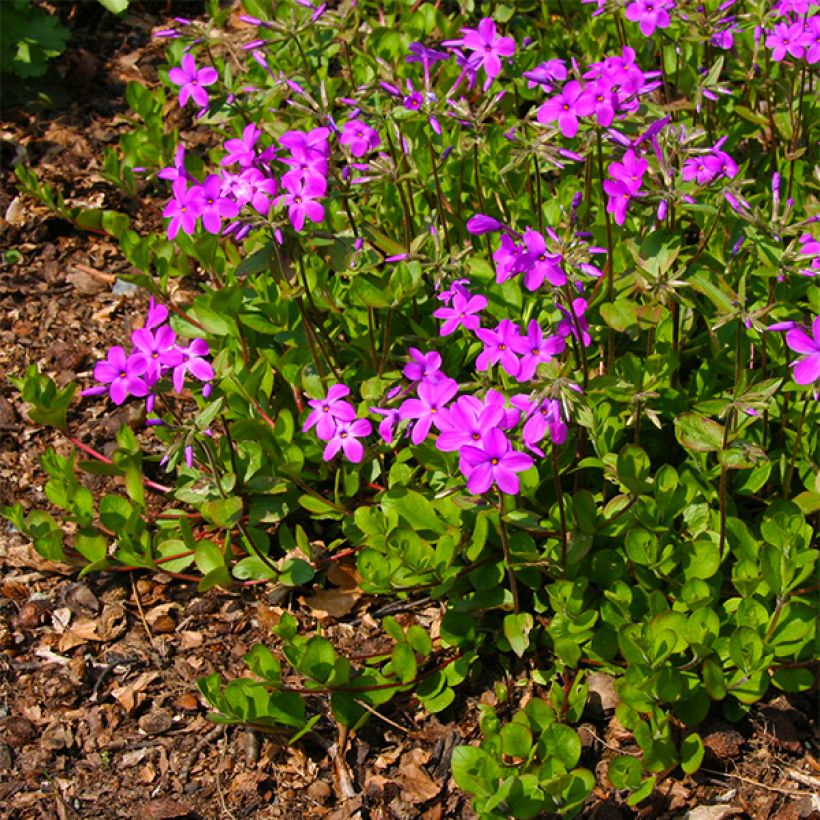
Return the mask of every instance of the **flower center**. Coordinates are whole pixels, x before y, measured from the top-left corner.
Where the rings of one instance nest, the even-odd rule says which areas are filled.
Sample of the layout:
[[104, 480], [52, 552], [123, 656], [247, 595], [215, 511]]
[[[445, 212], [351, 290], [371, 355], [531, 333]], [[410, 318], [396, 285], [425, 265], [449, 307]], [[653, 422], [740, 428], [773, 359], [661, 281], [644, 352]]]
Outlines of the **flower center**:
[[491, 464], [494, 466], [498, 465], [499, 463], [499, 459], [497, 458], [492, 458], [491, 460]]

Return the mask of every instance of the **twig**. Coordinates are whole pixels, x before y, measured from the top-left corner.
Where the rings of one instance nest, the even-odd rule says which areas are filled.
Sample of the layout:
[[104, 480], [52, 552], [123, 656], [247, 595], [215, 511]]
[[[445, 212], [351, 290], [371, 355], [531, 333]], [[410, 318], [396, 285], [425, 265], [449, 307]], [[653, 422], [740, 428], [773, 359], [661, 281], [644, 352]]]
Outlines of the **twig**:
[[226, 728], [226, 724], [221, 724], [214, 727], [199, 740], [187, 757], [179, 773], [179, 780], [183, 785], [187, 782], [190, 772], [200, 753], [207, 745], [225, 732]]
[[791, 796], [800, 796], [811, 795], [812, 793], [803, 791], [798, 789], [785, 789], [768, 785], [759, 781], [733, 773], [719, 771], [701, 767], [699, 771], [720, 776], [736, 779], [747, 784], [769, 791]]
[[135, 583], [133, 573], [130, 574], [132, 590], [142, 624], [152, 648], [157, 655], [160, 654], [152, 633], [146, 619], [139, 594]]
[[407, 729], [391, 719], [382, 714], [365, 702], [354, 697], [354, 701], [360, 706], [376, 717], [408, 736], [414, 736], [416, 733], [412, 730]]

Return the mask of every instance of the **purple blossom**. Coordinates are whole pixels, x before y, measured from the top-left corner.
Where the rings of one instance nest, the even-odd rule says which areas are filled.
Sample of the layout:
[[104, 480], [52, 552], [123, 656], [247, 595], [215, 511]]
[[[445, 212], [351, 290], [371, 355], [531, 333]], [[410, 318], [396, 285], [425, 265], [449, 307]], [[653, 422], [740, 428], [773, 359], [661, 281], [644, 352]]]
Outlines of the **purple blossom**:
[[445, 377], [440, 370], [442, 360], [440, 354], [434, 351], [425, 353], [412, 346], [409, 350], [411, 361], [406, 364], [402, 372], [405, 377], [412, 381], [435, 383]]
[[483, 67], [486, 77], [483, 89], [488, 90], [501, 70], [502, 66], [501, 57], [511, 57], [515, 52], [516, 48], [514, 40], [510, 37], [497, 36], [495, 22], [490, 18], [484, 18], [480, 21], [477, 29], [461, 28], [463, 38], [459, 40], [445, 41], [444, 46], [460, 46], [472, 53], [468, 59], [469, 66], [473, 71]]
[[656, 28], [666, 29], [670, 24], [669, 10], [675, 7], [673, 0], [634, 0], [626, 6], [625, 15], [628, 20], [639, 23], [640, 30], [645, 37], [651, 37]]
[[171, 221], [168, 226], [168, 237], [171, 241], [176, 237], [180, 228], [188, 235], [192, 235], [196, 229], [196, 223], [204, 205], [204, 196], [201, 186], [195, 184], [189, 188], [185, 178], [181, 176], [174, 180], [172, 187], [173, 197], [166, 206], [163, 212], [163, 217], [170, 217]]
[[350, 403], [342, 400], [350, 394], [350, 389], [344, 384], [332, 385], [324, 399], [311, 400], [307, 403], [313, 408], [302, 428], [304, 433], [315, 425], [317, 434], [319, 438], [326, 441], [330, 439], [335, 431], [337, 422], [352, 422], [356, 416], [355, 410]]
[[364, 447], [357, 439], [370, 434], [372, 430], [372, 423], [366, 419], [353, 419], [336, 421], [335, 428], [324, 449], [323, 458], [326, 462], [334, 457], [340, 449], [348, 460], [354, 463], [358, 463], [362, 461], [365, 452]]
[[210, 382], [214, 376], [214, 372], [210, 363], [203, 358], [209, 354], [209, 347], [206, 341], [200, 338], [195, 338], [185, 347], [178, 347], [181, 358], [180, 363], [173, 368], [172, 381], [175, 390], [178, 394], [182, 393], [186, 374], [190, 373], [193, 377], [202, 382]]
[[524, 245], [517, 242], [508, 235], [503, 233], [500, 240], [500, 245], [492, 255], [496, 266], [496, 282], [500, 284], [523, 270], [526, 250]]
[[589, 323], [585, 316], [588, 305], [587, 301], [582, 297], [576, 297], [572, 303], [572, 312], [562, 305], [558, 304], [558, 309], [562, 313], [563, 317], [556, 326], [556, 332], [560, 337], [565, 338], [571, 335], [577, 339], [580, 329], [581, 340], [585, 348], [591, 344], [591, 337], [588, 331], [589, 327]]
[[144, 372], [145, 378], [149, 385], [153, 385], [159, 378], [163, 369], [169, 367], [175, 367], [181, 363], [183, 355], [176, 345], [176, 335], [170, 325], [162, 325], [154, 332], [145, 327], [134, 330], [130, 336], [135, 349], [134, 355], [141, 355], [145, 361], [146, 365]]
[[362, 121], [354, 119], [346, 122], [343, 126], [340, 138], [340, 144], [348, 146], [351, 153], [354, 157], [360, 158], [377, 148], [382, 143], [377, 131]]
[[391, 408], [383, 408], [371, 407], [370, 411], [384, 417], [378, 427], [378, 432], [385, 443], [392, 444], [394, 437], [394, 427], [400, 422], [399, 410]]
[[512, 403], [524, 413], [526, 418], [522, 432], [522, 439], [527, 449], [544, 458], [545, 454], [539, 445], [548, 432], [552, 442], [557, 445], [561, 444], [567, 439], [568, 429], [566, 424], [562, 419], [560, 402], [555, 399], [544, 399], [538, 404], [525, 395], [519, 395], [512, 398]]
[[466, 226], [468, 232], [474, 235], [481, 235], [486, 233], [499, 231], [503, 228], [503, 224], [495, 218], [482, 214], [476, 214], [467, 221]]
[[812, 384], [820, 381], [820, 315], [813, 320], [811, 337], [803, 328], [793, 328], [786, 333], [785, 341], [789, 348], [795, 352], [805, 355], [791, 363], [794, 368], [793, 373], [795, 381], [799, 384]]
[[415, 419], [410, 440], [418, 446], [427, 436], [432, 425], [441, 430], [440, 422], [441, 412], [458, 391], [459, 385], [454, 379], [445, 378], [435, 384], [424, 382], [420, 383], [417, 390], [418, 398], [405, 400], [399, 409], [399, 418], [404, 419]]
[[123, 404], [129, 394], [140, 398], [148, 393], [148, 385], [143, 377], [147, 368], [146, 360], [142, 355], [134, 354], [127, 356], [122, 346], [114, 346], [108, 351], [106, 360], [98, 361], [94, 368], [94, 379], [107, 387], [101, 386], [95, 387], [82, 391], [82, 395], [98, 395], [107, 391], [112, 401], [117, 405]]
[[468, 330], [475, 331], [480, 327], [480, 320], [477, 314], [487, 307], [487, 299], [481, 295], [472, 296], [468, 293], [457, 292], [453, 297], [451, 306], [440, 308], [433, 312], [433, 317], [445, 320], [440, 330], [440, 336], [447, 336], [461, 326]]
[[276, 201], [277, 206], [283, 204], [288, 205], [288, 217], [294, 229], [298, 232], [302, 230], [306, 218], [315, 223], [321, 222], [324, 218], [325, 212], [324, 207], [316, 200], [326, 194], [326, 183], [324, 179], [315, 176], [311, 176], [305, 179], [299, 180], [294, 179], [282, 180], [287, 193], [280, 195]]
[[541, 63], [531, 70], [523, 72], [522, 76], [528, 80], [528, 88], [534, 88], [540, 85], [547, 91], [555, 81], [564, 81], [567, 76], [567, 70], [566, 65], [563, 60], [557, 59], [552, 59]]
[[225, 217], [229, 219], [238, 215], [239, 207], [235, 201], [222, 196], [222, 180], [217, 174], [210, 174], [201, 185], [202, 197], [202, 203], [200, 213], [203, 227], [211, 234], [219, 234], [222, 226], [222, 221]]
[[474, 495], [486, 492], [495, 483], [501, 492], [514, 495], [518, 493], [520, 486], [517, 474], [526, 470], [533, 466], [533, 459], [529, 455], [513, 450], [508, 439], [500, 429], [493, 427], [486, 431], [481, 440], [480, 446], [466, 445], [460, 450], [460, 468], [467, 478], [467, 490]]
[[478, 370], [483, 371], [500, 362], [504, 370], [510, 375], [514, 377], [518, 376], [520, 365], [516, 352], [521, 334], [518, 325], [508, 319], [502, 319], [495, 329], [480, 328], [475, 331], [476, 336], [484, 343], [484, 348], [475, 361]]
[[218, 75], [215, 69], [211, 67], [205, 67], [197, 69], [194, 58], [191, 54], [186, 54], [181, 61], [181, 67], [174, 67], [169, 72], [169, 79], [175, 84], [181, 86], [178, 99], [180, 107], [184, 107], [190, 97], [201, 108], [205, 108], [208, 104], [209, 98], [204, 86], [210, 86], [217, 81]]
[[228, 153], [221, 161], [222, 166], [237, 163], [244, 168], [250, 168], [256, 159], [255, 146], [261, 134], [261, 132], [252, 122], [245, 127], [241, 138], [231, 139], [227, 140], [225, 144], [225, 149]]
[[527, 289], [531, 291], [537, 290], [546, 279], [551, 285], [558, 287], [562, 286], [567, 282], [567, 277], [561, 266], [562, 258], [561, 254], [551, 254], [547, 252], [546, 243], [542, 234], [528, 227], [524, 234], [524, 243], [527, 251], [522, 257], [520, 263], [524, 271], [524, 283]]
[[544, 124], [558, 120], [559, 129], [565, 137], [572, 138], [577, 134], [579, 127], [579, 117], [591, 114], [595, 109], [595, 103], [593, 98], [577, 80], [571, 80], [564, 85], [562, 91], [547, 99], [538, 110], [537, 117], [538, 122]]
[[534, 376], [537, 368], [540, 364], [548, 362], [555, 356], [563, 352], [566, 346], [564, 339], [561, 335], [553, 335], [545, 337], [542, 329], [537, 320], [533, 319], [529, 323], [526, 336], [521, 337], [515, 341], [515, 349], [517, 353], [521, 354], [520, 367], [517, 377], [519, 381], [524, 382], [531, 380]]
[[450, 407], [443, 411], [438, 425], [442, 431], [436, 442], [436, 447], [443, 452], [459, 451], [464, 445], [479, 446], [483, 433], [492, 427], [498, 426], [502, 423], [504, 416], [503, 396], [501, 403], [495, 401], [483, 402], [473, 395], [462, 395]]
[[789, 22], [776, 23], [773, 31], [767, 35], [765, 43], [766, 47], [772, 49], [772, 60], [779, 63], [788, 55], [796, 59], [802, 58], [805, 53], [806, 40], [804, 27], [802, 22]]
[[632, 195], [637, 195], [641, 187], [643, 176], [648, 167], [648, 160], [638, 156], [631, 147], [624, 155], [621, 162], [611, 162], [607, 169], [607, 174], [615, 180], [623, 183]]
[[603, 183], [603, 188], [608, 197], [606, 208], [607, 212], [613, 214], [614, 221], [619, 225], [623, 225], [626, 218], [626, 212], [629, 204], [633, 197], [642, 195], [642, 191], [634, 192], [629, 185], [620, 180], [605, 180]]

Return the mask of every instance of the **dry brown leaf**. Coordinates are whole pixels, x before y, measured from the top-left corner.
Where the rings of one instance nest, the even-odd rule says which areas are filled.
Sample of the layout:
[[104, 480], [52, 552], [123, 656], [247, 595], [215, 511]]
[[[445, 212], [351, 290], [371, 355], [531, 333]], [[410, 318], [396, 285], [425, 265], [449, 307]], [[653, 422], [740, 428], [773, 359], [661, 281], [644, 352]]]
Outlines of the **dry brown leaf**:
[[[405, 763], [403, 758], [396, 781], [403, 789], [401, 796], [408, 803], [424, 803], [436, 796], [442, 788], [442, 784], [437, 784], [421, 766], [415, 763]], [[405, 758], [411, 756], [406, 754]]]
[[362, 579], [355, 567], [355, 566], [337, 562], [331, 562], [326, 573], [329, 582], [338, 587], [343, 588], [350, 588], [359, 586]]
[[310, 608], [312, 616], [318, 620], [324, 620], [328, 618], [340, 619], [350, 613], [363, 593], [359, 588], [346, 588], [342, 589], [335, 589], [321, 590], [306, 598], [298, 599]]
[[137, 679], [128, 684], [112, 689], [111, 694], [125, 711], [129, 713], [133, 711], [144, 699], [143, 690], [160, 675], [158, 672], [143, 672]]

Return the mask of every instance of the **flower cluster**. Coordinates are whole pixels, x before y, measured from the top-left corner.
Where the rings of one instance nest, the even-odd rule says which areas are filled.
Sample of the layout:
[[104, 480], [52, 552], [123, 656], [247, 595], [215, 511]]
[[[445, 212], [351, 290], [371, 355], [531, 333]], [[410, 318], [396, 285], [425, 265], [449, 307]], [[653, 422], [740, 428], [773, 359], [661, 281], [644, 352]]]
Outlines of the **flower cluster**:
[[364, 458], [364, 447], [358, 439], [371, 433], [372, 427], [370, 420], [357, 417], [356, 409], [349, 402], [342, 400], [351, 393], [347, 385], [337, 384], [330, 388], [325, 399], [308, 401], [313, 409], [303, 426], [303, 433], [315, 426], [317, 436], [323, 441], [327, 442], [324, 451], [324, 460], [329, 461], [341, 450], [346, 458], [351, 462], [358, 463]]
[[[577, 135], [581, 118], [594, 117], [597, 124], [603, 127], [609, 127], [617, 117], [622, 117], [638, 108], [640, 97], [657, 87], [656, 78], [659, 72], [643, 72], [635, 61], [635, 51], [626, 46], [620, 55], [611, 55], [589, 65], [580, 79], [571, 79], [559, 87], [551, 88], [555, 93], [541, 104], [537, 113], [537, 120], [544, 125], [556, 121], [563, 136], [570, 138]], [[563, 72], [554, 65], [550, 70], [552, 78], [559, 79]], [[528, 72], [528, 80], [533, 76]], [[548, 81], [539, 83], [545, 85]]]
[[187, 375], [204, 383], [203, 396], [210, 394], [210, 383], [214, 376], [213, 368], [205, 357], [209, 355], [209, 346], [202, 338], [195, 338], [185, 344], [178, 341], [175, 333], [167, 322], [168, 310], [162, 305], [157, 305], [152, 298], [144, 327], [132, 331], [131, 338], [133, 348], [129, 354], [119, 344], [109, 350], [106, 359], [97, 362], [94, 369], [94, 378], [99, 384], [82, 392], [83, 396], [108, 394], [113, 402], [118, 405], [123, 404], [129, 396], [146, 397], [149, 410], [153, 409], [155, 393], [161, 379], [170, 375], [173, 388], [177, 394], [182, 394]]
[[765, 30], [765, 46], [771, 50], [771, 59], [777, 63], [789, 58], [796, 60], [804, 59], [810, 65], [816, 64], [820, 59], [820, 13], [808, 14], [819, 5], [815, 0], [783, 0], [772, 7], [772, 16], [778, 20], [771, 30]]
[[801, 355], [801, 357], [792, 362], [794, 378], [797, 383], [802, 385], [815, 384], [820, 384], [820, 316], [816, 316], [812, 322], [811, 335], [801, 327], [792, 327], [786, 334], [786, 343], [791, 350]]

